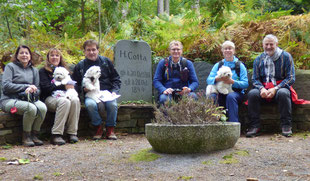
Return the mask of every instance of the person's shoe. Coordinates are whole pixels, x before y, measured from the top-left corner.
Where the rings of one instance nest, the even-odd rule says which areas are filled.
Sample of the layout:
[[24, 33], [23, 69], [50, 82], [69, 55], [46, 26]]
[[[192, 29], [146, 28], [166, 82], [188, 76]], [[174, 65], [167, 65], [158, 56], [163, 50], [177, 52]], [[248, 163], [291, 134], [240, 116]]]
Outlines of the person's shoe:
[[69, 134], [69, 142], [71, 143], [75, 143], [79, 141], [79, 140], [77, 136], [73, 134]]
[[101, 125], [97, 125], [99, 126], [95, 126], [96, 130], [96, 134], [93, 136], [93, 140], [98, 140], [102, 138], [103, 130], [103, 126]]
[[53, 145], [60, 145], [58, 146], [63, 145], [66, 143], [65, 140], [60, 136], [62, 135], [52, 135], [52, 140], [51, 141]]
[[32, 140], [36, 146], [40, 146], [43, 145], [43, 141], [42, 141], [38, 138], [39, 132], [37, 131], [33, 131], [32, 134]]
[[30, 132], [25, 132], [24, 130], [22, 140], [23, 145], [27, 147], [31, 147], [35, 146], [35, 145], [32, 139], [31, 134]]
[[250, 128], [246, 134], [246, 137], [254, 137], [259, 135], [260, 128]]
[[107, 127], [107, 130], [106, 139], [115, 140], [117, 140], [117, 138], [114, 132], [114, 127]]
[[291, 137], [292, 135], [292, 131], [290, 126], [283, 126], [282, 129], [282, 135], [286, 137]]

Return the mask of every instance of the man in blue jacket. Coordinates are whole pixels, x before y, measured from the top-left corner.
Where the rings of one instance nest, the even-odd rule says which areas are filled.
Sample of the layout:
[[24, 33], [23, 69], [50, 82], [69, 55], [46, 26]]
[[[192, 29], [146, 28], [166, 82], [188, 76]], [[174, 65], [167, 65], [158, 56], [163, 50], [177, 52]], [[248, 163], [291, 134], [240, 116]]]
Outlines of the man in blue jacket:
[[278, 103], [278, 108], [280, 112], [282, 135], [287, 137], [291, 136], [292, 132], [291, 128], [292, 112], [292, 105], [290, 87], [295, 81], [295, 75], [294, 64], [292, 56], [287, 52], [283, 50], [278, 47], [278, 40], [276, 36], [269, 34], [264, 38], [263, 42], [263, 46], [264, 52], [254, 60], [253, 69], [253, 75], [252, 80], [253, 84], [253, 88], [248, 94], [248, 112], [250, 121], [249, 124], [250, 127], [246, 135], [248, 137], [254, 137], [259, 133], [260, 129], [260, 102], [264, 101], [267, 102], [274, 101]]
[[172, 96], [176, 90], [180, 90], [180, 94], [187, 94], [193, 98], [197, 98], [197, 95], [193, 92], [199, 85], [195, 70], [192, 62], [182, 57], [183, 50], [183, 46], [181, 42], [173, 40], [175, 41], [170, 42], [169, 46], [170, 56], [166, 58], [161, 60], [158, 64], [155, 74], [153, 82], [154, 86], [158, 90], [159, 94], [159, 102], [162, 106], [168, 99], [171, 100]]

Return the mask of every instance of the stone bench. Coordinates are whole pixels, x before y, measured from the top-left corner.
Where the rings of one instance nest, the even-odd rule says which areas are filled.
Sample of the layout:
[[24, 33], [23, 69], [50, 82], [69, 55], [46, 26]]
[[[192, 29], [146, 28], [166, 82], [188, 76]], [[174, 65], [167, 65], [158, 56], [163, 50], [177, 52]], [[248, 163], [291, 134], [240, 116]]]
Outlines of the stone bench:
[[[152, 105], [120, 105], [118, 112], [117, 121], [116, 132], [129, 133], [145, 133], [145, 124], [150, 122], [154, 117], [153, 110], [154, 110]], [[11, 143], [15, 144], [21, 142], [22, 132], [22, 116], [18, 115], [13, 115], [9, 113], [0, 112], [0, 144]], [[80, 115], [78, 130], [78, 136], [87, 136], [91, 135], [89, 127], [90, 119], [86, 110], [83, 106]], [[48, 112], [41, 128], [41, 133], [48, 135], [50, 134], [51, 130], [54, 120], [54, 113]]]

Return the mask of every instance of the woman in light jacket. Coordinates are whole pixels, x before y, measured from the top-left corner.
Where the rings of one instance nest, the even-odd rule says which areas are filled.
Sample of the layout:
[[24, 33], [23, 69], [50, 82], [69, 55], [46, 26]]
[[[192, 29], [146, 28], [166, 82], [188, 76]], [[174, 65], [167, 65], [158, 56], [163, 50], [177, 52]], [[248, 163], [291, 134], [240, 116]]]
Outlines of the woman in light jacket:
[[[47, 110], [46, 105], [42, 102], [38, 100], [38, 95], [40, 94], [39, 81], [40, 83], [38, 70], [33, 66], [32, 61], [32, 54], [29, 46], [22, 45], [17, 48], [14, 58], [13, 62], [7, 64], [5, 67], [2, 79], [2, 90], [0, 102], [1, 109], [7, 112], [15, 113], [23, 116], [23, 136], [22, 141], [24, 146], [38, 146], [43, 145], [42, 141], [38, 139], [38, 135], [42, 124], [44, 120]], [[30, 100], [29, 97], [35, 97], [35, 100]]]

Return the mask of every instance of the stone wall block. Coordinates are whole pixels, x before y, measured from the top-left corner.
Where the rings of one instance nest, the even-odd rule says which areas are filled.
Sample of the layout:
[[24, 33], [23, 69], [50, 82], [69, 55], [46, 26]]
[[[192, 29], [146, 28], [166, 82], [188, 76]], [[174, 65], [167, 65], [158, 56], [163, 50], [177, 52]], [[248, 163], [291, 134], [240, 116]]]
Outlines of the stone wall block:
[[120, 122], [124, 121], [128, 121], [132, 119], [131, 118], [130, 114], [121, 114], [119, 113], [117, 117], [117, 120]]
[[117, 127], [120, 128], [131, 128], [136, 127], [137, 121], [136, 119], [131, 119], [133, 120], [119, 122], [117, 123]]
[[4, 130], [0, 130], [0, 136], [4, 136], [10, 134], [12, 134], [14, 132], [10, 129], [2, 129]]

